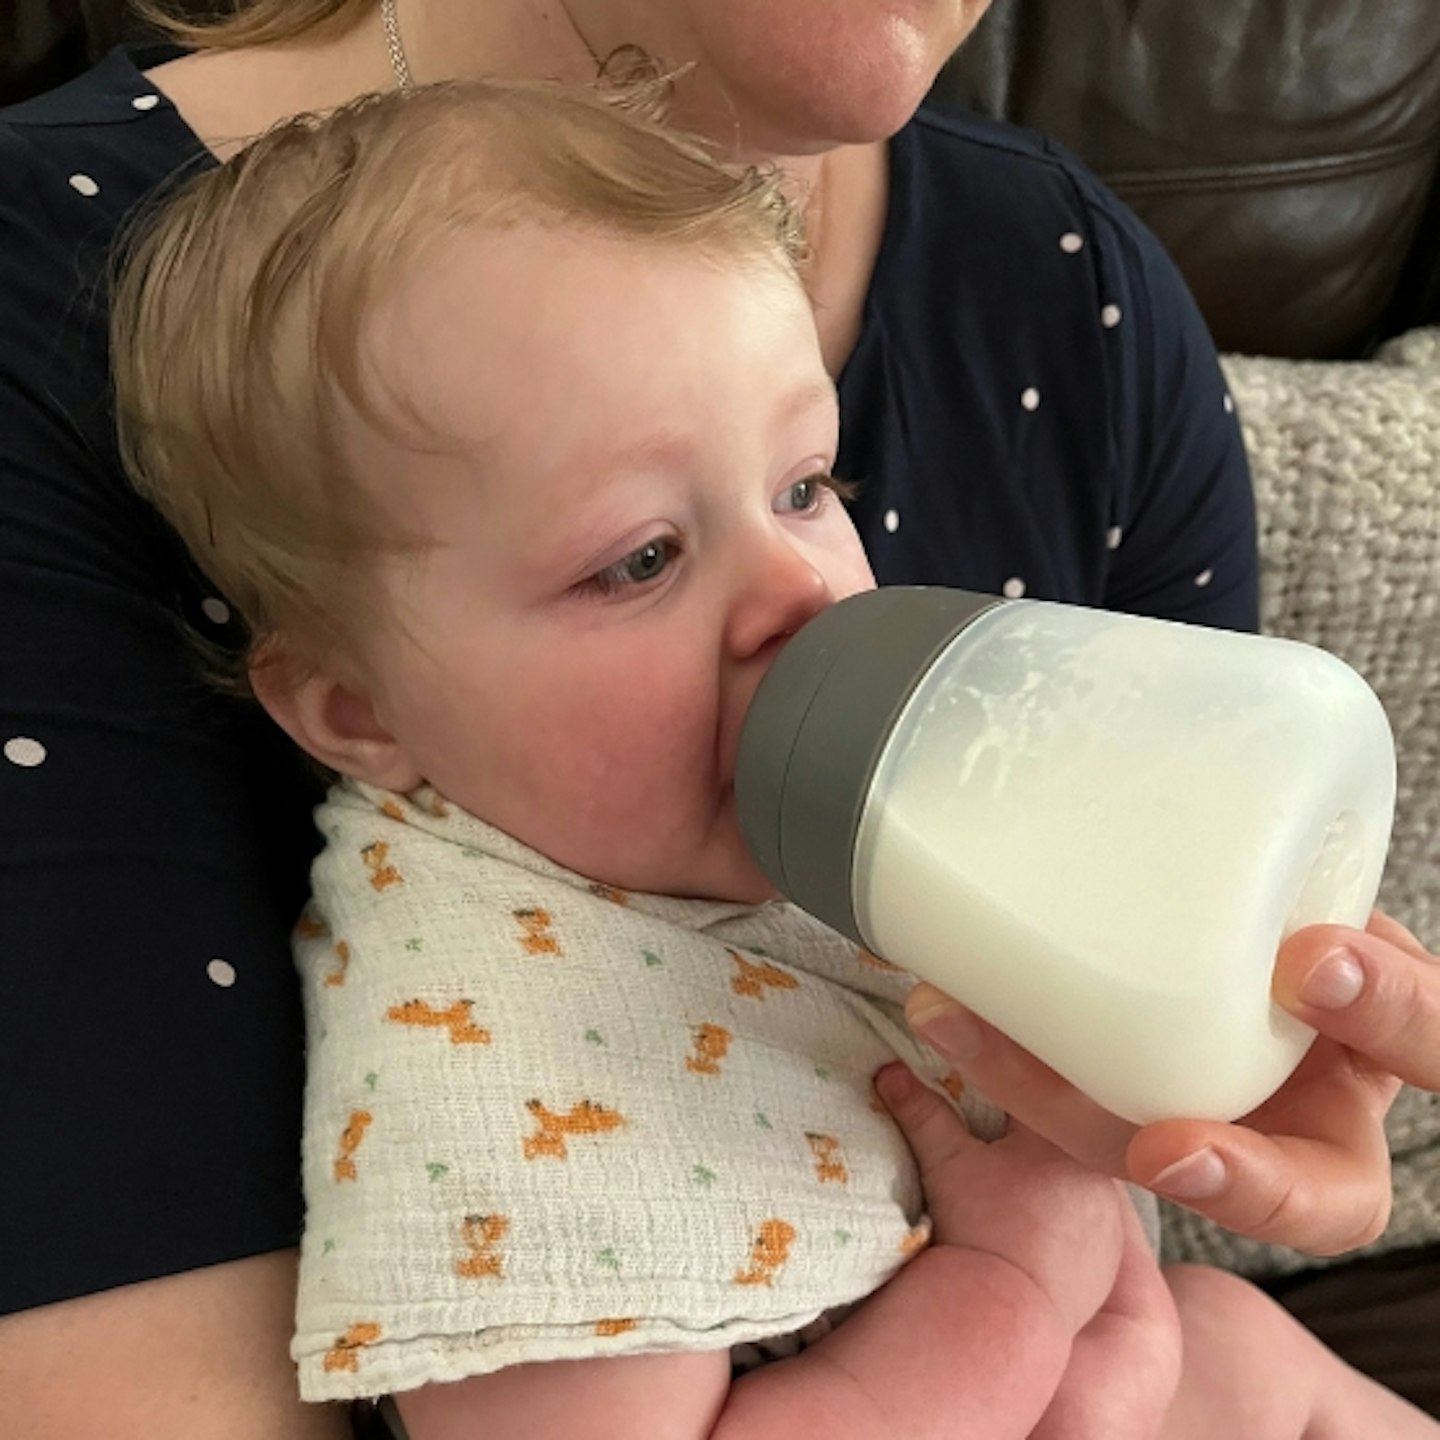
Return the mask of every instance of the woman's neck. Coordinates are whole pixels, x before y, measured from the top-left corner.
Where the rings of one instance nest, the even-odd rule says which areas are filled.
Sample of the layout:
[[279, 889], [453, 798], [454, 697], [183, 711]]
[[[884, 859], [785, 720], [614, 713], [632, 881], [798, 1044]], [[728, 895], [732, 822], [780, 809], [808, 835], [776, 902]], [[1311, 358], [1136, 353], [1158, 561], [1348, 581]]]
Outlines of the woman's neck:
[[[331, 109], [364, 94], [393, 89], [397, 84], [378, 3], [349, 30], [280, 44], [198, 52], [160, 66], [148, 73], [208, 149], [223, 161], [270, 126], [298, 113]], [[481, 74], [587, 83], [595, 78], [597, 62], [625, 42], [651, 48], [662, 63], [686, 62], [684, 36], [666, 33], [637, 35], [622, 14], [629, 6], [554, 0], [397, 0], [396, 17], [409, 73], [416, 84]], [[808, 279], [827, 365], [837, 374], [858, 334], [862, 305], [883, 229], [886, 190], [885, 147], [866, 145], [794, 155], [743, 153], [746, 163], [776, 163], [786, 172], [805, 211], [813, 256]], [[703, 94], [703, 76], [677, 83], [676, 119], [681, 124], [698, 119], [687, 102], [687, 84]], [[732, 137], [712, 134], [723, 146]]]
[[[378, 2], [350, 28], [284, 42], [233, 49], [201, 51], [161, 65], [148, 73], [205, 145], [222, 161], [276, 123], [299, 113], [332, 109], [364, 94], [393, 89], [399, 81], [390, 56]], [[545, 0], [491, 0], [479, 5], [470, 0], [397, 0], [397, 20], [409, 72], [416, 83], [483, 75], [550, 78], [579, 84], [594, 78], [596, 64], [562, 8]]]
[[483, 75], [496, 75], [509, 78], [541, 78], [580, 84], [595, 80], [603, 55], [614, 46], [597, 49], [578, 27], [562, 0], [398, 0], [395, 15], [415, 83]]

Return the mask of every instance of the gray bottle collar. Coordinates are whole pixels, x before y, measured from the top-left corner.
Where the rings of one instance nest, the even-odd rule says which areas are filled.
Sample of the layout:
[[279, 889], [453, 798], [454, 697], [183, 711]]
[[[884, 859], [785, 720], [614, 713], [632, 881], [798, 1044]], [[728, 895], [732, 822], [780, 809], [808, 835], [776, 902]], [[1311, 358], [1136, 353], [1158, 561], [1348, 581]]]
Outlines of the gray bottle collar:
[[939, 587], [891, 587], [855, 595], [826, 609], [802, 628], [785, 646], [758, 688], [745, 722], [738, 749], [735, 785], [738, 818], [743, 838], [757, 864], [779, 890], [806, 911], [862, 945], [869, 944], [858, 928], [851, 885], [854, 848], [869, 786], [895, 722], [918, 683], [957, 635], [981, 616], [1010, 601]]

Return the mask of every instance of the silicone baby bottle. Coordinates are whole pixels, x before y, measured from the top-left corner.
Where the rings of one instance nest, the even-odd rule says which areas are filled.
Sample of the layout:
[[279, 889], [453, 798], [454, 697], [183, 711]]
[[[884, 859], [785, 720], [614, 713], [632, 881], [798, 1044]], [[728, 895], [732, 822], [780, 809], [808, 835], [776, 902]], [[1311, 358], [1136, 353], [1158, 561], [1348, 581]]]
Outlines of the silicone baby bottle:
[[742, 732], [735, 785], [742, 833], [758, 864], [785, 896], [878, 955], [932, 981], [1019, 1042], [1108, 1109], [1139, 1124], [1171, 1116], [1233, 1120], [1265, 1100], [1298, 1065], [1315, 1034], [1270, 1001], [1271, 971], [1281, 938], [1307, 923], [1364, 924], [1376, 894], [1390, 834], [1396, 785], [1393, 741], [1382, 706], [1360, 675], [1324, 651], [1297, 643], [1032, 600], [1003, 601], [946, 589], [894, 587], [858, 595], [825, 610], [789, 641], [759, 687]]

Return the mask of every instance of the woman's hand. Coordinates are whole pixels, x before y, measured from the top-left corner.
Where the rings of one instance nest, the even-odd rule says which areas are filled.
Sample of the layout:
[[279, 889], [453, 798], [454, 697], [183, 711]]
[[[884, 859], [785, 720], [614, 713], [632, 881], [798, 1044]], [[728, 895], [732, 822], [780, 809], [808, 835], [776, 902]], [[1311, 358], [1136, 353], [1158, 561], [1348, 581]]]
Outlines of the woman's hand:
[[910, 1022], [970, 1083], [1023, 1123], [1088, 1165], [1146, 1186], [1244, 1235], [1321, 1254], [1338, 1254], [1376, 1239], [1388, 1219], [1390, 1199], [1389, 1153], [1382, 1122], [1403, 1081], [1440, 1091], [1440, 963], [1403, 927], [1377, 912], [1364, 932], [1323, 925], [1296, 933], [1282, 947], [1274, 975], [1276, 1002], [1321, 1032], [1304, 1061], [1275, 1095], [1236, 1124], [1170, 1119], [1138, 1129], [1102, 1109], [1020, 1047], [927, 984], [917, 986], [906, 1007]]
[[1409, 1084], [1430, 1091], [1440, 1091], [1440, 957], [1429, 953], [1407, 928], [1376, 910], [1364, 933], [1333, 926], [1317, 926], [1298, 932], [1281, 948], [1273, 984], [1275, 1000], [1301, 1020]]

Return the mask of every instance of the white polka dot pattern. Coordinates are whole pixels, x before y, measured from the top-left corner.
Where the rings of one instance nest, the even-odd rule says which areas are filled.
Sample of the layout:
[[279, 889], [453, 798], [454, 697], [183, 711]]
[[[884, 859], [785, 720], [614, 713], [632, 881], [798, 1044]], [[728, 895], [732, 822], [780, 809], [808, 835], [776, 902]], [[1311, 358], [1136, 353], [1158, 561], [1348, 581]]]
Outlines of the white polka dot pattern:
[[206, 598], [202, 603], [201, 608], [206, 618], [216, 625], [225, 625], [232, 615], [229, 606], [220, 598], [212, 596]]
[[1112, 329], [1118, 326], [1123, 315], [1119, 307], [1112, 303], [1104, 306], [1101, 311], [1101, 324], [1108, 329]]
[[1075, 232], [1071, 231], [1061, 235], [1059, 243], [1061, 249], [1068, 254], [1076, 254], [1083, 248], [1084, 242], [1083, 237]]
[[1022, 408], [1029, 412], [1033, 412], [1039, 408], [1041, 401], [1040, 392], [1034, 387], [1029, 387], [1021, 393], [1020, 401]]
[[211, 958], [206, 967], [206, 976], [217, 986], [223, 988], [229, 988], [234, 985], [237, 977], [235, 967], [229, 962], [220, 958]]
[[22, 768], [34, 768], [44, 763], [48, 754], [46, 747], [39, 741], [27, 736], [15, 736], [6, 740], [3, 749], [4, 756], [10, 763]]
[[1121, 526], [1113, 526], [1107, 531], [1106, 540], [1107, 549], [1112, 550], [1118, 549], [1123, 539], [1123, 531]]
[[1004, 582], [1002, 593], [1007, 599], [1018, 599], [1024, 596], [1026, 589], [1025, 581], [1018, 577], [1012, 577]]
[[133, 97], [131, 102], [132, 108], [138, 111], [147, 111], [152, 110], [160, 104], [160, 95], [153, 93]]
[[1212, 569], [1207, 568], [1195, 576], [1194, 583], [1196, 587], [1203, 588], [1209, 585], [1213, 579], [1214, 573]]
[[894, 509], [888, 509], [883, 516], [883, 524], [886, 531], [892, 534], [899, 530], [900, 524], [900, 517], [898, 512]]
[[1223, 398], [1223, 408], [1227, 414], [1233, 414], [1235, 409], [1234, 401], [1231, 395], [1227, 392]]
[[83, 196], [92, 197], [99, 193], [100, 188], [97, 182], [87, 174], [77, 172], [69, 177], [68, 182], [75, 191]]

